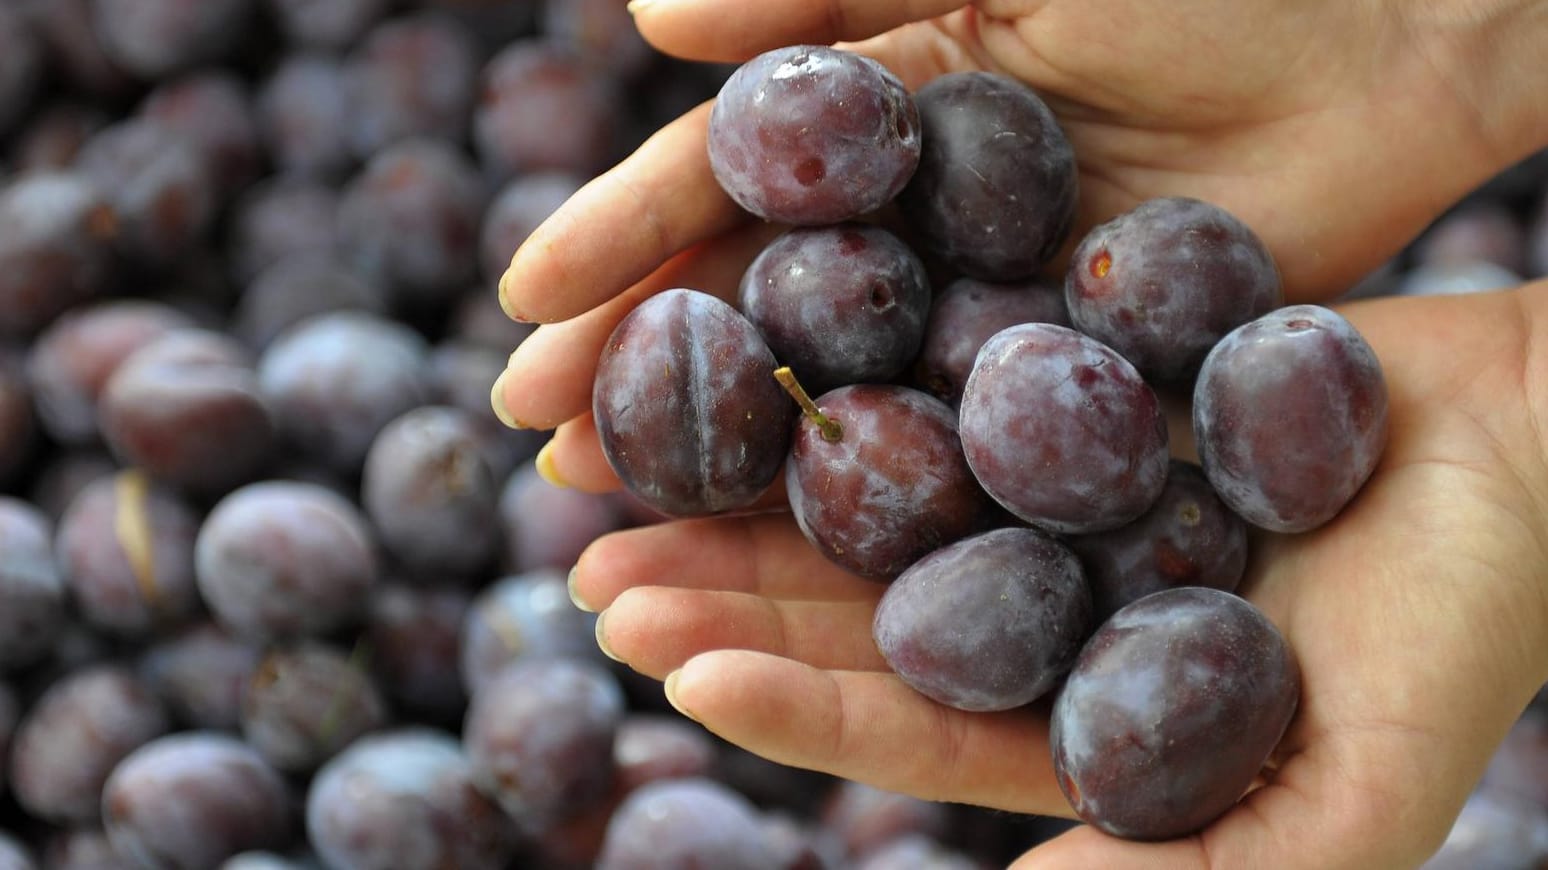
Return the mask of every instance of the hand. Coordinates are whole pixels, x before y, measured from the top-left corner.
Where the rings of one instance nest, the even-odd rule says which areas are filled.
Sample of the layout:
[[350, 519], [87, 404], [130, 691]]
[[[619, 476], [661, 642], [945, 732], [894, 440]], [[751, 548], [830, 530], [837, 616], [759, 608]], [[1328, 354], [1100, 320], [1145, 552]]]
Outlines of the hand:
[[[786, 43], [865, 39], [849, 46], [882, 59], [913, 88], [948, 70], [993, 69], [1020, 77], [1038, 89], [1053, 106], [1075, 147], [1082, 189], [1077, 240], [1090, 225], [1152, 197], [1177, 194], [1208, 199], [1237, 214], [1262, 235], [1283, 269], [1290, 301], [1330, 299], [1397, 250], [1444, 207], [1495, 171], [1548, 140], [1548, 121], [1528, 70], [1547, 28], [1541, 6], [1517, 0], [1278, 0], [1155, 2], [1144, 0], [987, 0], [970, 7], [957, 0], [780, 0], [750, 5], [722, 0], [659, 0], [636, 7], [644, 35], [668, 53], [734, 61]], [[589, 185], [517, 251], [500, 290], [508, 312], [547, 324], [517, 352], [499, 392], [509, 418], [531, 428], [549, 428], [586, 413], [595, 359], [610, 330], [641, 298], [676, 283], [729, 295], [767, 227], [754, 227], [720, 190], [707, 166], [705, 105], [665, 128], [620, 165]], [[580, 463], [567, 478], [580, 485], [607, 483], [585, 475], [597, 468], [556, 445], [556, 464]], [[689, 264], [699, 254], [709, 254], [714, 263]]]
[[[1526, 290], [1479, 297], [1379, 300], [1344, 309], [1370, 341], [1386, 369], [1391, 396], [1391, 437], [1381, 466], [1354, 503], [1331, 524], [1304, 536], [1260, 536], [1242, 590], [1285, 632], [1302, 665], [1304, 690], [1298, 715], [1272, 761], [1267, 784], [1199, 836], [1164, 844], [1127, 843], [1081, 827], [1027, 854], [1016, 867], [1190, 868], [1194, 867], [1357, 868], [1415, 866], [1439, 845], [1495, 746], [1548, 675], [1548, 588], [1540, 574], [1548, 559], [1548, 411], [1548, 281]], [[973, 715], [934, 704], [891, 676], [870, 640], [870, 619], [881, 588], [824, 563], [785, 514], [675, 522], [602, 538], [582, 557], [572, 581], [576, 598], [604, 612], [597, 634], [612, 655], [667, 683], [672, 703], [713, 732], [769, 758], [927, 798], [1053, 815], [1070, 814], [1051, 773], [1044, 709]]]

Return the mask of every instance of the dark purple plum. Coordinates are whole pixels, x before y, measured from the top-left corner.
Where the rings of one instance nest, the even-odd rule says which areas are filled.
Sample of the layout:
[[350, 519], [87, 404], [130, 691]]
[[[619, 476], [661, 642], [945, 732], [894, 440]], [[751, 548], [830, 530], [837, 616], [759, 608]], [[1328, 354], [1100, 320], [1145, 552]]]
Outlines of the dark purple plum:
[[203, 238], [212, 223], [218, 204], [216, 179], [201, 147], [171, 128], [145, 117], [119, 121], [96, 134], [82, 149], [76, 165], [105, 196], [117, 220], [117, 247], [131, 258], [165, 266], [190, 252]]
[[165, 126], [201, 149], [210, 167], [211, 175], [226, 193], [236, 192], [250, 184], [259, 173], [263, 159], [251, 96], [245, 83], [229, 72], [200, 72], [166, 82], [150, 93], [140, 109], [141, 115]]
[[251, 0], [92, 0], [93, 20], [97, 36], [107, 56], [121, 68], [143, 79], [160, 79], [170, 74], [219, 57], [242, 38], [252, 5]]
[[1073, 149], [1046, 104], [1027, 86], [1007, 76], [988, 72], [965, 72], [938, 76], [916, 93], [922, 147], [917, 170], [897, 199], [904, 215], [926, 249], [966, 275], [989, 281], [1014, 281], [1032, 277], [1059, 252], [1073, 225], [1078, 183]]
[[[540, 11], [541, 30], [545, 37], [566, 46], [591, 62], [603, 65], [614, 77], [628, 77], [645, 71], [656, 53], [640, 34], [633, 17], [626, 8], [611, 0], [542, 0]], [[658, 83], [651, 81], [652, 90]]]
[[764, 837], [761, 819], [755, 807], [744, 797], [717, 782], [700, 777], [652, 782], [631, 793], [619, 806], [608, 825], [595, 870], [677, 870], [694, 867], [752, 870], [775, 867], [773, 844]]
[[281, 776], [252, 749], [236, 738], [213, 732], [184, 732], [155, 739], [131, 753], [112, 772], [102, 793], [102, 812], [113, 849], [139, 867], [209, 868], [244, 850], [284, 848], [291, 836], [291, 800]]
[[1056, 533], [1077, 534], [1112, 529], [1134, 520], [1154, 503], [1165, 483], [1168, 461], [1168, 435], [1159, 400], [1134, 367], [1112, 349], [1070, 328], [1042, 323], [1013, 326], [993, 335], [983, 346], [965, 387], [959, 413], [962, 445], [974, 475], [993, 498], [1019, 518]]
[[131, 299], [107, 302], [68, 311], [40, 334], [31, 348], [26, 365], [40, 423], [54, 440], [69, 444], [90, 444], [98, 438], [98, 399], [111, 376], [129, 355], [176, 329], [193, 326], [189, 317], [165, 304], [147, 300]]
[[558, 42], [534, 38], [511, 43], [491, 60], [482, 73], [482, 90], [473, 118], [473, 139], [485, 167], [503, 177], [516, 173], [554, 171], [575, 173], [589, 177], [607, 166], [616, 148], [615, 127], [624, 110], [610, 75]]
[[1373, 350], [1352, 324], [1331, 309], [1312, 305], [1285, 307], [1241, 327], [1226, 336], [1207, 357], [1194, 390], [1193, 429], [1204, 472], [1226, 505], [1249, 522], [1278, 533], [1305, 532], [1331, 520], [1356, 494], [1375, 469], [1384, 448], [1388, 430], [1388, 394], [1381, 366]]
[[[491, 407], [491, 389], [506, 367], [509, 350], [501, 351], [463, 339], [454, 339], [442, 343], [433, 350], [430, 359], [433, 401], [459, 410], [470, 426], [479, 451], [495, 480], [506, 480], [520, 466], [534, 457], [551, 435], [540, 430], [513, 431], [501, 423]], [[496, 309], [494, 316], [510, 321]]]
[[45, 54], [43, 42], [19, 4], [0, 6], [0, 136], [9, 134], [31, 104], [43, 79], [45, 64]]
[[1055, 773], [1062, 791], [1081, 819], [1114, 836], [1136, 840], [1165, 840], [1195, 833], [1229, 810], [1245, 793], [1285, 731], [1299, 703], [1300, 671], [1288, 642], [1268, 618], [1247, 601], [1220, 590], [1186, 587], [1154, 593], [1117, 611], [1089, 640], [1053, 704], [1050, 737]]
[[455, 342], [472, 344], [498, 352], [502, 358], [501, 369], [506, 356], [536, 330], [538, 325], [516, 321], [505, 315], [500, 306], [498, 295], [487, 287], [481, 285], [465, 292], [451, 313], [449, 326], [450, 338]]
[[33, 860], [32, 855], [22, 842], [6, 832], [0, 830], [0, 870], [35, 870], [38, 866]]
[[654, 781], [695, 777], [713, 777], [718, 754], [715, 744], [703, 729], [679, 716], [642, 713], [630, 713], [619, 722], [613, 744], [613, 754], [618, 784], [627, 792]]
[[514, 828], [503, 812], [473, 785], [474, 770], [456, 739], [439, 731], [411, 728], [363, 737], [325, 765], [312, 780], [307, 797], [306, 822], [309, 843], [327, 866], [365, 870], [500, 870], [508, 865], [517, 844]]
[[99, 665], [82, 668], [53, 683], [32, 706], [16, 731], [10, 757], [10, 779], [13, 795], [29, 814], [56, 824], [90, 824], [99, 821], [104, 783], [117, 764], [133, 750], [167, 732], [171, 725], [163, 706], [144, 683], [120, 665]]
[[1393, 291], [1394, 295], [1412, 296], [1456, 295], [1496, 291], [1515, 287], [1524, 282], [1520, 275], [1490, 262], [1474, 260], [1465, 262], [1432, 263], [1419, 265], [1406, 271]]
[[32, 336], [67, 308], [100, 294], [111, 277], [113, 243], [119, 228], [113, 204], [88, 176], [75, 172], [38, 172], [16, 178], [0, 186], [0, 334]]
[[278, 770], [294, 773], [310, 773], [361, 735], [385, 725], [387, 715], [385, 704], [359, 655], [368, 654], [362, 646], [353, 656], [321, 643], [305, 643], [272, 651], [261, 660], [247, 685], [242, 702], [241, 729], [246, 742]]
[[378, 432], [396, 417], [426, 402], [430, 393], [427, 344], [416, 332], [400, 324], [363, 312], [335, 312], [311, 317], [280, 334], [264, 351], [258, 366], [260, 384], [289, 443], [311, 461], [346, 472], [357, 472]]
[[878, 602], [872, 630], [879, 651], [904, 682], [936, 702], [967, 711], [1000, 711], [1023, 706], [1048, 693], [1069, 670], [1094, 625], [1092, 596], [1078, 558], [1065, 544], [1034, 528], [1005, 528], [964, 539], [925, 556], [898, 576]]
[[152, 482], [140, 471], [128, 470], [94, 481], [81, 490], [60, 519], [55, 540], [56, 557], [77, 612], [90, 625], [110, 634], [133, 638], [144, 637], [181, 622], [196, 610], [199, 602], [194, 577], [194, 544], [198, 528], [198, 515], [178, 496]]
[[107, 125], [109, 117], [98, 109], [77, 102], [58, 102], [30, 118], [25, 128], [19, 133], [13, 149], [13, 161], [17, 170], [24, 172], [43, 171], [66, 171], [72, 167], [80, 150], [93, 135]]
[[32, 503], [54, 520], [59, 519], [75, 498], [86, 486], [99, 478], [110, 476], [118, 470], [117, 464], [107, 454], [89, 450], [57, 452], [47, 464], [43, 466], [34, 479], [29, 497]]
[[1548, 865], [1548, 808], [1517, 795], [1484, 787], [1475, 791], [1463, 806], [1441, 848], [1422, 865], [1420, 870], [1514, 870], [1518, 868], [1538, 868]]
[[878, 227], [850, 223], [826, 227], [793, 229], [772, 241], [744, 272], [739, 291], [739, 308], [758, 329], [781, 364], [789, 366], [807, 389], [818, 393], [851, 383], [886, 382], [902, 372], [916, 356], [923, 338], [932, 295], [924, 265], [899, 238]]
[[252, 851], [235, 855], [220, 864], [219, 870], [324, 870], [323, 866], [310, 856], [298, 855], [287, 857], [270, 852]]
[[1153, 592], [1181, 586], [1198, 586], [1234, 591], [1242, 579], [1248, 556], [1247, 524], [1224, 505], [1197, 465], [1173, 458], [1170, 463], [1165, 488], [1151, 508], [1133, 522], [1110, 531], [1069, 537], [1066, 541], [1080, 558], [1092, 593], [1098, 623], [1119, 609]]
[[28, 466], [36, 442], [39, 427], [34, 402], [34, 393], [29, 384], [22, 352], [0, 345], [0, 485], [7, 484]]
[[331, 256], [337, 252], [336, 227], [339, 195], [333, 188], [304, 179], [288, 176], [275, 176], [254, 186], [234, 204], [227, 250], [230, 270], [237, 281], [245, 285], [270, 266], [293, 255], [305, 254]]
[[276, 443], [275, 424], [246, 348], [224, 334], [203, 330], [173, 330], [130, 354], [114, 371], [102, 388], [97, 411], [103, 438], [119, 460], [139, 468], [160, 481], [195, 493], [219, 495], [255, 477], [270, 459]]
[[193, 729], [235, 730], [240, 726], [243, 695], [263, 656], [260, 645], [235, 636], [213, 622], [203, 622], [161, 639], [147, 649], [138, 661], [138, 673], [180, 724]]
[[109, 102], [121, 101], [135, 90], [136, 83], [131, 76], [109, 57], [98, 35], [94, 20], [93, 0], [24, 0], [20, 3], [11, 5], [24, 7], [48, 49], [49, 59], [61, 82], [81, 91], [86, 96]]
[[474, 694], [463, 727], [463, 743], [478, 787], [501, 805], [522, 828], [535, 831], [579, 813], [606, 798], [616, 773], [612, 751], [617, 730], [625, 710], [625, 697], [615, 678], [602, 666], [575, 659], [541, 658], [515, 662], [504, 668]]
[[10, 751], [11, 742], [22, 711], [22, 706], [14, 690], [4, 682], [0, 682], [0, 794], [4, 793], [7, 777], [6, 769]]
[[1495, 790], [1513, 793], [1548, 808], [1548, 711], [1529, 708], [1517, 721], [1492, 757], [1483, 779], [1483, 786]]
[[217, 620], [241, 636], [263, 639], [322, 635], [360, 620], [360, 603], [378, 581], [373, 541], [365, 519], [353, 504], [322, 486], [297, 482], [267, 481], [246, 486], [221, 499], [208, 516], [198, 534], [196, 560], [199, 592]]
[[1279, 271], [1266, 246], [1246, 224], [1218, 206], [1195, 199], [1176, 197], [1153, 199], [1092, 229], [1075, 249], [1065, 283], [1065, 297], [1075, 327], [1120, 352], [1152, 383], [1190, 386], [1206, 354], [1227, 332], [1280, 306], [1283, 300]]
[[961, 853], [953, 851], [935, 839], [919, 834], [906, 834], [857, 856], [856, 870], [985, 870], [985, 865]]
[[1037, 281], [1003, 284], [996, 284], [969, 278], [958, 278], [934, 296], [918, 356], [914, 363], [913, 380], [919, 387], [955, 407], [960, 403], [962, 393], [979, 351], [987, 340], [1002, 329], [1026, 323], [1039, 322], [1070, 326], [1069, 314], [1061, 293], [1051, 286]]
[[349, 107], [342, 63], [326, 55], [298, 54], [286, 57], [263, 83], [257, 99], [258, 124], [276, 169], [297, 175], [328, 178], [344, 172], [354, 165], [355, 157], [348, 140], [347, 120]]
[[47, 870], [121, 870], [124, 861], [113, 849], [105, 832], [97, 827], [64, 829], [54, 833], [44, 842], [42, 850], [43, 862], [41, 866]]
[[391, 0], [268, 0], [268, 5], [272, 10], [284, 33], [293, 43], [310, 48], [341, 49], [349, 46], [390, 9]]
[[429, 12], [391, 19], [373, 28], [349, 56], [346, 66], [346, 93], [350, 111], [345, 128], [357, 156], [367, 159], [395, 141], [422, 136], [437, 137], [455, 142], [463, 140], [477, 86], [477, 49], [465, 29], [449, 18]]
[[990, 513], [990, 500], [979, 486], [964, 457], [955, 414], [944, 403], [922, 392], [899, 386], [857, 385], [839, 388], [820, 397], [816, 404], [822, 415], [842, 429], [840, 437], [831, 441], [823, 426], [807, 416], [798, 423], [786, 470], [786, 487], [792, 512], [805, 536], [828, 560], [869, 579], [890, 581], [924, 555], [980, 530]]
[[49, 518], [31, 505], [9, 496], [0, 496], [0, 577], [0, 672], [30, 665], [48, 654], [66, 617], [65, 587], [52, 548], [53, 529]]
[[[514, 253], [533, 231], [577, 191], [583, 183], [583, 177], [563, 172], [535, 172], [520, 176], [509, 183], [494, 197], [484, 215], [480, 238], [481, 269], [484, 280], [493, 286], [504, 273]], [[491, 299], [498, 299], [492, 291], [479, 290]]]
[[383, 293], [363, 280], [331, 255], [302, 252], [282, 258], [260, 272], [243, 292], [232, 318], [232, 331], [254, 348], [265, 348], [284, 331], [311, 317], [336, 311], [351, 310], [381, 315], [386, 313], [387, 303]]
[[432, 139], [403, 140], [375, 154], [344, 190], [339, 206], [338, 231], [345, 260], [365, 278], [389, 292], [396, 303], [405, 307], [444, 307], [475, 275], [479, 226], [484, 207], [482, 188], [474, 168], [452, 146]]
[[722, 86], [709, 119], [708, 150], [713, 173], [730, 197], [750, 213], [770, 221], [800, 225], [834, 224], [871, 212], [890, 202], [908, 183], [921, 159], [921, 118], [918, 108], [898, 78], [871, 58], [823, 46], [797, 45], [768, 51], [741, 65]]
[[473, 419], [456, 408], [427, 405], [409, 412], [387, 425], [374, 441], [365, 461], [361, 483], [361, 502], [387, 552], [410, 572], [434, 571], [453, 576], [470, 576], [492, 562], [498, 543], [498, 485], [485, 459]]
[[841, 781], [834, 786], [821, 811], [821, 824], [838, 836], [848, 854], [855, 856], [863, 855], [899, 838], [911, 835], [938, 837], [947, 834], [949, 819], [946, 805], [880, 789], [854, 781]]
[[371, 594], [365, 639], [376, 683], [397, 706], [411, 716], [435, 722], [455, 722], [461, 717], [467, 702], [460, 671], [461, 633], [471, 605], [471, 593], [457, 588], [421, 588], [400, 583], [384, 583]]
[[541, 477], [532, 463], [526, 463], [510, 476], [501, 493], [498, 510], [504, 529], [505, 563], [508, 570], [524, 572], [546, 569], [566, 571], [573, 567], [586, 547], [598, 537], [625, 527], [627, 520], [614, 497], [553, 486]]
[[503, 578], [481, 592], [468, 610], [461, 636], [460, 668], [465, 688], [474, 696], [509, 664], [517, 660], [554, 657], [575, 658], [601, 664], [603, 660], [594, 639], [595, 617], [576, 608], [570, 600], [566, 578], [556, 571], [537, 571]]
[[708, 515], [748, 507], [770, 486], [784, 461], [796, 408], [772, 377], [776, 360], [752, 324], [727, 303], [700, 291], [675, 289], [652, 296], [627, 315], [612, 332], [599, 361], [593, 396], [593, 410], [604, 455], [625, 486], [649, 506], [672, 516]]
[[1411, 247], [1413, 262], [1419, 265], [1459, 265], [1483, 261], [1519, 275], [1527, 273], [1527, 236], [1522, 224], [1511, 211], [1499, 205], [1478, 204], [1459, 207], [1436, 221]]

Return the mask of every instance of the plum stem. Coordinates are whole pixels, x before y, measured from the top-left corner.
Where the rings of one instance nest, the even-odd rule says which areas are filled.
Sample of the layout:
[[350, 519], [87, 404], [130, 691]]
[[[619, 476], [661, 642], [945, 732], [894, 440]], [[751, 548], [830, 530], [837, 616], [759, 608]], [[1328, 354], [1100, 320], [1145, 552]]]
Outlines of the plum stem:
[[843, 428], [838, 421], [822, 413], [787, 365], [774, 371], [774, 377], [796, 402], [805, 414], [819, 429], [824, 440], [831, 442], [839, 442], [843, 436]]

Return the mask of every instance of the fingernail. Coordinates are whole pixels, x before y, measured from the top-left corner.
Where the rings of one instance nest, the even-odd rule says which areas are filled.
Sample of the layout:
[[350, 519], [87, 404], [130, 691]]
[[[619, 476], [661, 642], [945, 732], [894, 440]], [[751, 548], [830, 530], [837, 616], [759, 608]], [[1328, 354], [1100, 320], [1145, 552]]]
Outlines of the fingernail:
[[698, 718], [676, 699], [676, 687], [681, 672], [681, 668], [668, 674], [664, 682], [664, 690], [666, 698], [673, 708], [686, 717], [698, 723]]
[[491, 387], [490, 402], [493, 412], [503, 425], [512, 429], [526, 429], [509, 411], [504, 400], [504, 387], [510, 373], [509, 368], [501, 373]]
[[530, 323], [531, 321], [514, 308], [509, 298], [509, 272], [505, 272], [498, 283], [497, 296], [501, 308], [508, 318], [521, 323]]
[[578, 566], [570, 568], [567, 579], [568, 593], [573, 605], [578, 609], [584, 612], [590, 613], [595, 612], [594, 608], [590, 606], [578, 595], [576, 587], [576, 582]]
[[538, 473], [543, 480], [555, 487], [567, 489], [569, 485], [559, 474], [555, 465], [552, 454], [553, 443], [551, 440], [541, 448], [535, 460], [535, 466]]
[[597, 617], [595, 625], [595, 634], [596, 642], [599, 648], [606, 656], [615, 661], [621, 663], [625, 661], [611, 651], [605, 640], [605, 619], [607, 611], [603, 610]]
[[625, 7], [630, 14], [637, 14], [645, 8], [655, 2], [655, 0], [629, 0]]

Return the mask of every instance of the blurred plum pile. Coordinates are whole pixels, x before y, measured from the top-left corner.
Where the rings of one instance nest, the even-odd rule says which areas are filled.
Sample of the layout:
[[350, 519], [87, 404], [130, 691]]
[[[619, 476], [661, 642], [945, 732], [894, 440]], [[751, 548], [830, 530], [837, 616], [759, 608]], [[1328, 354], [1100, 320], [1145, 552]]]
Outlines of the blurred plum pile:
[[570, 603], [564, 573], [596, 536], [660, 517], [636, 499], [556, 489], [533, 466], [541, 435], [506, 431], [489, 410], [489, 388], [526, 331], [499, 312], [493, 283], [519, 242], [565, 198], [667, 120], [715, 93], [729, 70], [674, 62], [649, 50], [614, 0], [14, 0], [0, 4], [0, 870], [99, 868], [409, 870], [610, 867], [822, 868], [995, 867], [1060, 825], [929, 803], [771, 764], [720, 742], [667, 707], [659, 686], [604, 658], [594, 642], [594, 619]]
[[[966, 711], [999, 711], [1050, 702], [1054, 773], [1080, 818], [1125, 839], [1162, 840], [1197, 832], [1232, 806], [1250, 786], [1293, 717], [1300, 695], [1300, 668], [1284, 636], [1236, 590], [1247, 564], [1249, 527], [1283, 535], [1313, 531], [1339, 516], [1378, 466], [1387, 438], [1387, 388], [1376, 354], [1345, 317], [1325, 306], [1284, 304], [1278, 268], [1253, 230], [1218, 206], [1186, 197], [1149, 200], [1072, 239], [1078, 179], [1073, 149], [1048, 107], [1026, 86], [989, 72], [943, 75], [913, 94], [873, 60], [824, 46], [792, 46], [759, 55], [728, 76], [709, 119], [708, 160], [724, 191], [750, 214], [783, 228], [747, 268], [734, 301], [689, 288], [670, 290], [644, 302], [621, 323], [604, 349], [592, 400], [603, 451], [629, 492], [668, 516], [696, 516], [767, 508], [781, 491], [810, 545], [846, 571], [886, 584], [872, 624], [875, 644], [901, 680], [935, 701]], [[1454, 276], [1475, 255], [1522, 273], [1530, 261], [1522, 219], [1529, 206], [1468, 205], [1424, 238], [1412, 254]], [[1166, 406], [1189, 407], [1196, 463], [1175, 457]], [[1443, 292], [1415, 271], [1404, 292]], [[1530, 232], [1548, 245], [1548, 214]]]

